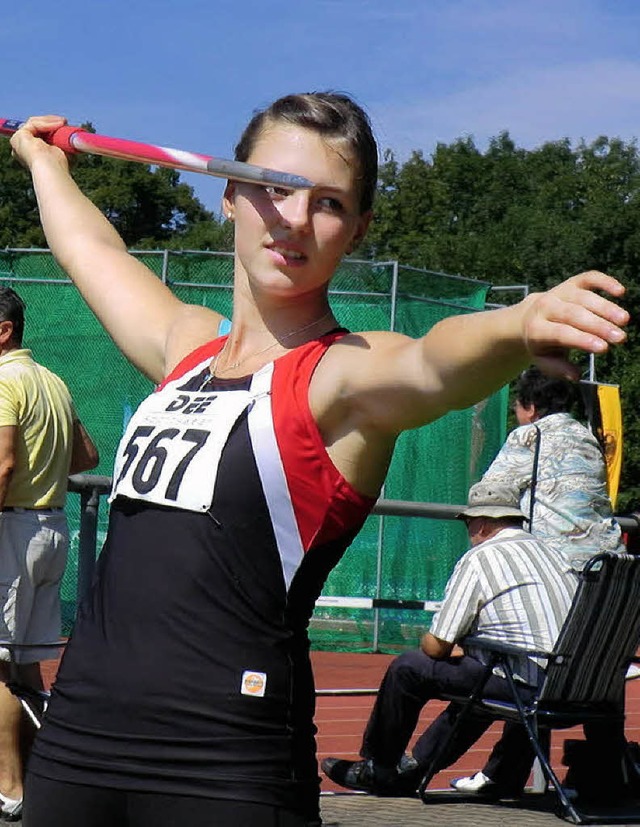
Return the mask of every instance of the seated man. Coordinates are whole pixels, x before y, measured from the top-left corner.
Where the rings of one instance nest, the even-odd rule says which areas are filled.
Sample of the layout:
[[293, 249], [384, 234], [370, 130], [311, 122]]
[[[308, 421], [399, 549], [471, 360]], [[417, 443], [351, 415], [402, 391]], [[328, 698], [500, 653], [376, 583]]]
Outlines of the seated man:
[[[548, 376], [533, 366], [523, 372], [516, 383], [514, 410], [519, 427], [512, 431], [482, 479], [483, 483], [502, 484], [505, 480], [519, 488], [521, 509], [532, 519], [527, 528], [558, 553], [567, 556], [574, 570], [579, 571], [590, 557], [601, 552], [624, 553], [620, 528], [615, 520], [607, 491], [605, 459], [596, 437], [570, 415], [576, 396], [576, 385], [564, 379]], [[496, 778], [501, 786], [507, 783], [514, 755], [500, 739], [480, 772], [451, 781], [457, 791], [484, 796], [496, 794]], [[628, 676], [635, 677], [638, 672], [633, 668]], [[594, 727], [588, 728], [593, 738]]]
[[[413, 794], [422, 775], [452, 724], [455, 705], [450, 705], [419, 738], [413, 749], [413, 758], [404, 755], [423, 706], [443, 692], [469, 694], [483, 669], [485, 654], [472, 645], [477, 636], [524, 648], [550, 651], [560, 631], [578, 583], [565, 558], [550, 549], [522, 528], [524, 517], [518, 506], [519, 492], [507, 486], [480, 482], [470, 488], [468, 506], [457, 516], [466, 522], [472, 548], [459, 560], [447, 584], [442, 607], [434, 617], [429, 632], [423, 636], [420, 650], [404, 652], [390, 664], [384, 677], [363, 738], [360, 762], [326, 758], [321, 765], [327, 777], [342, 786], [381, 795]], [[524, 787], [534, 758], [524, 729], [518, 725], [507, 726], [502, 742], [516, 758], [509, 768], [510, 789], [499, 790], [506, 796], [518, 795]], [[440, 761], [440, 769], [455, 762], [486, 730], [492, 721], [476, 716], [466, 721], [452, 749]], [[524, 655], [513, 659], [514, 674], [524, 687], [537, 687], [545, 661]], [[510, 699], [505, 677], [496, 673], [489, 678], [485, 692], [487, 698]], [[454, 652], [455, 643], [464, 647], [461, 655]]]

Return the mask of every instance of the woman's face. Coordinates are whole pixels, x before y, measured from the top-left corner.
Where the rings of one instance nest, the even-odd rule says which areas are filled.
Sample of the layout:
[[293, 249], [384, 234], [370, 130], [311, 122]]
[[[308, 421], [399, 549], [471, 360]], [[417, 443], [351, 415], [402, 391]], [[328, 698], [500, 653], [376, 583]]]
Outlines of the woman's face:
[[356, 164], [340, 143], [323, 139], [311, 130], [289, 125], [272, 124], [265, 129], [248, 159], [249, 163], [303, 176], [314, 182], [314, 189], [289, 191], [267, 186], [231, 182], [225, 191], [224, 210], [236, 223], [236, 262], [254, 287], [276, 294], [291, 296], [325, 289], [342, 257], [353, 249], [363, 237], [371, 215], [359, 215], [359, 192], [355, 175]]
[[523, 405], [517, 398], [514, 403], [513, 408], [519, 426], [530, 424], [534, 422], [538, 419], [535, 406], [533, 404]]

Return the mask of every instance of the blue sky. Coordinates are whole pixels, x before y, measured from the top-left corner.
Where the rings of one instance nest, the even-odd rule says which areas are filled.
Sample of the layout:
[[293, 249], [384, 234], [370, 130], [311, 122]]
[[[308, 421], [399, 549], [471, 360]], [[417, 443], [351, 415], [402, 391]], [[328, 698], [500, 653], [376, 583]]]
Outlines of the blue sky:
[[[561, 137], [590, 140], [602, 134], [630, 140], [640, 136], [640, 4], [635, 0], [271, 0], [179, 0], [67, 0], [63, 3], [22, 0], [4, 7], [0, 29], [0, 118], [23, 118], [36, 113], [61, 113], [73, 124], [91, 120], [99, 133], [231, 158], [233, 146], [253, 110], [288, 92], [330, 88], [350, 92], [369, 111], [382, 149], [391, 148], [402, 161], [415, 148], [429, 155], [438, 141], [449, 142], [462, 135], [472, 135], [480, 146], [506, 128], [519, 145], [529, 148]], [[218, 211], [222, 184], [206, 175], [182, 174], [208, 208]]]

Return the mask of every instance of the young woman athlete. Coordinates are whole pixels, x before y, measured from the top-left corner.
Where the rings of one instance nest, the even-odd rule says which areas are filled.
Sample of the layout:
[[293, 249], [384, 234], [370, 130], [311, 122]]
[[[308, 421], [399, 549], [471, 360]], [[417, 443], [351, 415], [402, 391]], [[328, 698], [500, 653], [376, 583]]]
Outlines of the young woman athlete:
[[24, 827], [67, 825], [145, 827], [257, 824], [297, 827], [318, 823], [318, 786], [313, 723], [314, 695], [306, 626], [326, 576], [357, 533], [379, 494], [398, 435], [489, 395], [534, 360], [545, 370], [569, 376], [568, 348], [598, 353], [624, 340], [628, 314], [612, 300], [623, 295], [623, 285], [603, 273], [585, 272], [509, 308], [446, 319], [418, 340], [390, 332], [349, 333], [336, 323], [326, 295], [338, 262], [362, 240], [370, 221], [377, 174], [377, 149], [366, 114], [347, 96], [329, 92], [286, 96], [253, 117], [237, 147], [236, 159], [307, 177], [315, 186], [295, 191], [230, 181], [224, 193], [224, 212], [236, 224], [233, 323], [229, 336], [218, 336], [219, 313], [182, 303], [128, 251], [109, 222], [73, 183], [64, 153], [39, 138], [65, 123], [59, 116], [32, 117], [12, 138], [13, 154], [30, 171], [49, 248], [124, 354], [158, 386], [130, 421], [116, 459], [109, 530], [93, 593], [81, 609], [57, 679], [45, 725], [33, 749], [25, 796]]

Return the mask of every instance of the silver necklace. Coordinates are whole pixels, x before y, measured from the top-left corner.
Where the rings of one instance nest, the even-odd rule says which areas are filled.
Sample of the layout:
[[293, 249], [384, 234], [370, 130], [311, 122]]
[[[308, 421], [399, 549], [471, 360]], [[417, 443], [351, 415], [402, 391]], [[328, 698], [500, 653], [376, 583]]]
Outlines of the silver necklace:
[[254, 352], [239, 360], [229, 364], [222, 368], [218, 367], [220, 359], [226, 351], [230, 338], [228, 338], [220, 352], [213, 358], [209, 372], [209, 376], [207, 376], [203, 385], [223, 373], [236, 369], [246, 362], [269, 351], [295, 335], [302, 333], [321, 323], [332, 315], [333, 311], [329, 310], [322, 316], [310, 323], [282, 335], [266, 347]]

